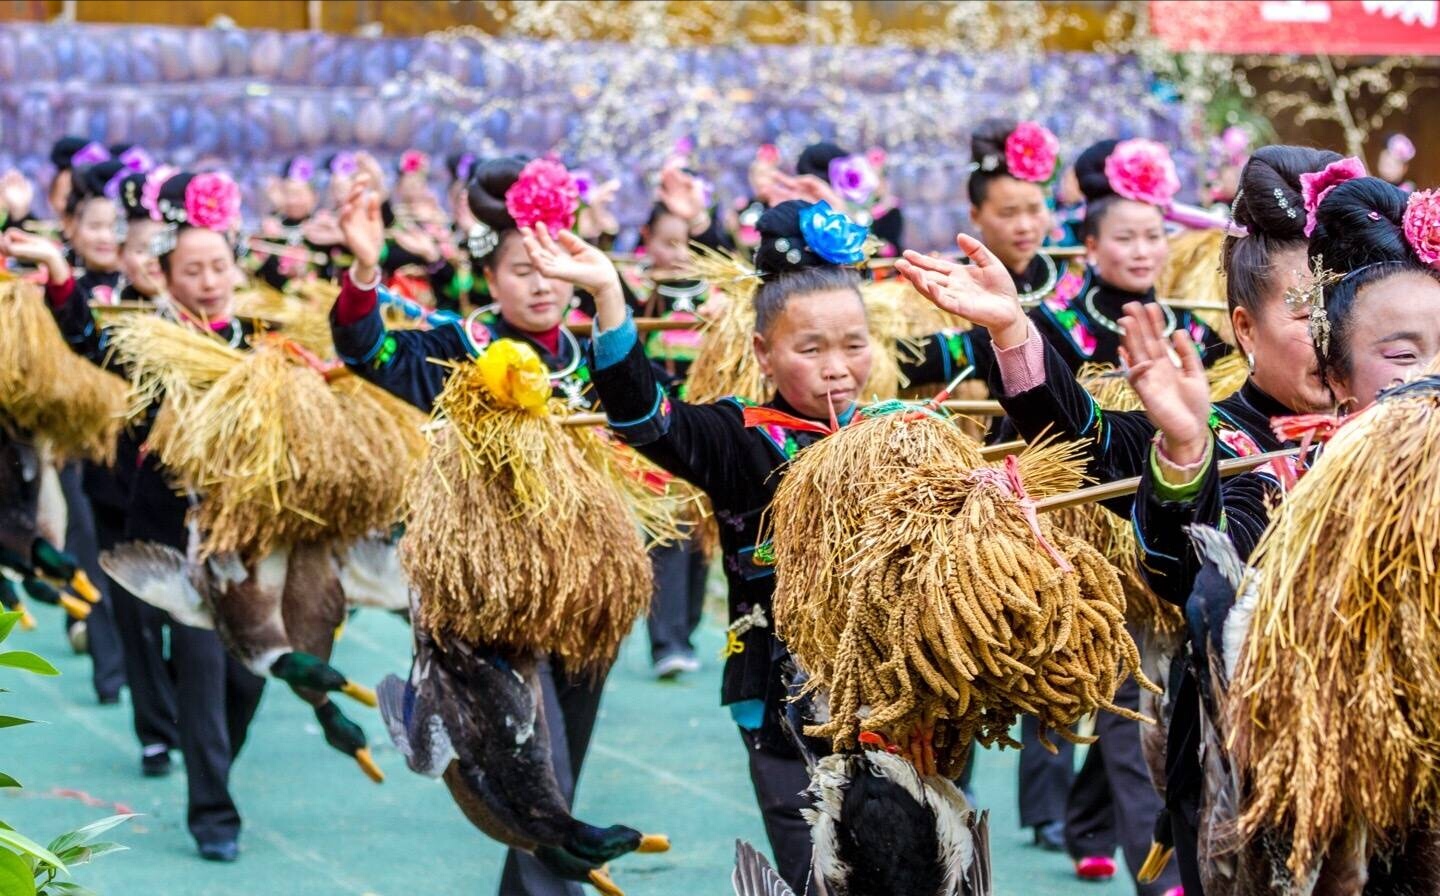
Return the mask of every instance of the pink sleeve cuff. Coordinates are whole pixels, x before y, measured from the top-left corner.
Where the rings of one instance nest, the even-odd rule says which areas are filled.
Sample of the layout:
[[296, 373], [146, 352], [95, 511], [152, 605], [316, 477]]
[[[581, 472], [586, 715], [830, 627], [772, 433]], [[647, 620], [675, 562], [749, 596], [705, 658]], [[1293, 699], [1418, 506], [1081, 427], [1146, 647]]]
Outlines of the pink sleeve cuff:
[[1046, 380], [1044, 360], [1044, 345], [1041, 336], [1031, 322], [1028, 326], [1029, 335], [1026, 342], [1008, 349], [996, 348], [995, 355], [1001, 376], [1005, 397], [1012, 397], [1043, 385]]
[[341, 275], [341, 289], [335, 305], [335, 322], [342, 326], [350, 326], [365, 318], [374, 310], [377, 304], [377, 290], [380, 281], [378, 275], [374, 283], [363, 288], [355, 284], [348, 270]]
[[45, 288], [47, 299], [50, 306], [57, 310], [63, 308], [76, 290], [76, 282], [73, 275], [62, 283], [48, 283]]

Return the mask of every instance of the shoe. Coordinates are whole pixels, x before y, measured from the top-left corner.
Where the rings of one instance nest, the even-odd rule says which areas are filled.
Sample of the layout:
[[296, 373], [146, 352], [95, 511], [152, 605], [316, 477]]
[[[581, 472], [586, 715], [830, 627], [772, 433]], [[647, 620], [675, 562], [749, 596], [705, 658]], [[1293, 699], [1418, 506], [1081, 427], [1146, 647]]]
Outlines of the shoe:
[[1034, 826], [1033, 845], [1045, 851], [1054, 852], [1063, 852], [1066, 848], [1064, 838], [1064, 821], [1053, 821]]
[[1117, 867], [1113, 858], [1106, 856], [1090, 856], [1078, 860], [1075, 864], [1076, 874], [1080, 879], [1094, 881], [1108, 881], [1114, 877]]
[[73, 652], [78, 655], [85, 655], [88, 651], [88, 630], [85, 622], [77, 620], [69, 628], [67, 632], [69, 642]]
[[153, 748], [147, 747], [147, 752], [142, 754], [141, 770], [144, 777], [155, 778], [168, 776], [172, 770], [172, 764], [169, 749], [159, 749], [155, 752], [148, 752]]
[[654, 672], [657, 678], [664, 680], [672, 680], [684, 673], [695, 673], [702, 667], [695, 657], [682, 654], [672, 654], [659, 659], [654, 665]]
[[197, 843], [198, 849], [201, 859], [214, 862], [235, 862], [238, 858], [238, 840], [228, 840], [209, 843]]

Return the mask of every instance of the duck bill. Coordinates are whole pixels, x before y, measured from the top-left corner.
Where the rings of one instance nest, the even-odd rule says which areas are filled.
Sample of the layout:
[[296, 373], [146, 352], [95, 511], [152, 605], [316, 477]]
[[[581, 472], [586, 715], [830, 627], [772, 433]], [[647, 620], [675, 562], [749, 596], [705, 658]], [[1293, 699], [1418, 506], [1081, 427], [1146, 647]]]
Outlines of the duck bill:
[[83, 569], [77, 569], [68, 583], [68, 587], [79, 597], [92, 604], [97, 604], [102, 599], [99, 591]]
[[376, 783], [384, 783], [385, 775], [375, 762], [368, 747], [361, 747], [354, 755], [355, 760], [367, 777]]
[[659, 834], [647, 834], [642, 836], [640, 843], [635, 852], [640, 853], [658, 853], [669, 852], [671, 845], [668, 836]]
[[369, 707], [375, 707], [379, 704], [373, 690], [352, 681], [347, 681], [340, 690], [345, 695]]
[[616, 885], [605, 867], [590, 870], [588, 877], [591, 884], [604, 896], [625, 896], [624, 892]]
[[59, 604], [72, 618], [82, 621], [87, 619], [91, 611], [91, 605], [69, 594], [61, 594], [58, 600]]

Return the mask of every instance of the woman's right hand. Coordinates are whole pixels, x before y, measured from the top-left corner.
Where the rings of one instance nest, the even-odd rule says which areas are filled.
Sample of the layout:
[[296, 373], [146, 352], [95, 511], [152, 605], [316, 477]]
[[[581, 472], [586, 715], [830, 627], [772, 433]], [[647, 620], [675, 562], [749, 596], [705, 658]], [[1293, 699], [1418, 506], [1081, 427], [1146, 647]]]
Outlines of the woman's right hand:
[[384, 240], [384, 229], [380, 209], [380, 196], [374, 191], [369, 175], [361, 174], [356, 179], [340, 208], [339, 228], [344, 237], [346, 247], [355, 259], [351, 272], [352, 283], [373, 283], [377, 277], [380, 255]]
[[942, 310], [964, 318], [989, 331], [993, 344], [1000, 349], [1010, 349], [1025, 343], [1029, 337], [1029, 323], [1010, 274], [996, 256], [976, 239], [960, 233], [956, 238], [958, 246], [973, 263], [967, 265], [907, 249], [895, 268], [923, 295]]
[[0, 239], [0, 253], [47, 268], [51, 283], [57, 285], [68, 281], [71, 276], [70, 267], [64, 258], [63, 248], [52, 240], [17, 228], [10, 228]]
[[[1203, 460], [1212, 438], [1208, 423], [1211, 407], [1209, 386], [1203, 362], [1187, 332], [1177, 329], [1167, 340], [1164, 334], [1164, 313], [1158, 304], [1128, 303], [1120, 322], [1124, 335], [1119, 354], [1126, 367], [1127, 378], [1144, 405], [1147, 417], [1159, 430], [1165, 457], [1175, 466], [1190, 466]], [[1172, 359], [1172, 349], [1179, 362]]]

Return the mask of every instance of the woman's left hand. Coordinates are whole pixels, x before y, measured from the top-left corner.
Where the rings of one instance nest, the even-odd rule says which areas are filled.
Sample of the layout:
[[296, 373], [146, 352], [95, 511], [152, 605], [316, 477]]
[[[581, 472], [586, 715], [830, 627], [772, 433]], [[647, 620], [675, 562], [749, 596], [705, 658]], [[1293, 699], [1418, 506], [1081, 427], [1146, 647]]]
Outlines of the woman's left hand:
[[546, 277], [566, 281], [590, 293], [595, 299], [602, 329], [610, 329], [623, 323], [624, 300], [617, 271], [607, 255], [568, 230], [561, 230], [553, 238], [545, 225], [535, 227], [521, 227], [520, 231], [526, 251], [532, 264]]
[[544, 276], [569, 282], [595, 295], [609, 288], [620, 290], [619, 278], [612, 262], [604, 252], [586, 242], [569, 230], [562, 230], [552, 237], [547, 227], [520, 227], [526, 251], [532, 263]]

